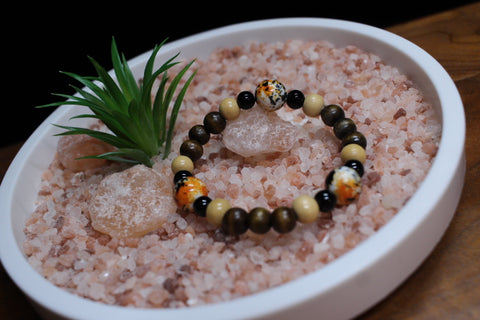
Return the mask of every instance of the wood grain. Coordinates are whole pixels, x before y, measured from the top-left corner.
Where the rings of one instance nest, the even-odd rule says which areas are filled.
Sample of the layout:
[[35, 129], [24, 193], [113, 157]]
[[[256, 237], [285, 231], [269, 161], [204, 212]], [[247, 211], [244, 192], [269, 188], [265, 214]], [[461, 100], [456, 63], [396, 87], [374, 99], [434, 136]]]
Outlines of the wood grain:
[[[467, 125], [466, 153], [467, 157], [467, 171], [464, 189], [461, 200], [453, 220], [443, 237], [432, 253], [413, 275], [390, 295], [358, 318], [363, 320], [372, 319], [480, 319], [480, 153], [477, 143], [480, 133], [480, 2], [388, 28], [388, 30], [406, 38], [423, 48], [441, 63], [455, 82], [462, 97], [466, 113]], [[0, 266], [0, 319], [40, 319]], [[22, 143], [0, 149], [0, 179], [5, 173], [9, 164]]]
[[465, 108], [467, 129], [466, 146], [467, 168], [463, 193], [453, 220], [443, 237], [430, 256], [408, 280], [382, 302], [358, 318], [361, 319], [480, 319], [480, 152], [477, 144], [480, 131], [480, 2], [460, 8], [389, 28], [387, 29], [415, 43], [424, 49], [442, 64], [455, 82], [460, 93]]

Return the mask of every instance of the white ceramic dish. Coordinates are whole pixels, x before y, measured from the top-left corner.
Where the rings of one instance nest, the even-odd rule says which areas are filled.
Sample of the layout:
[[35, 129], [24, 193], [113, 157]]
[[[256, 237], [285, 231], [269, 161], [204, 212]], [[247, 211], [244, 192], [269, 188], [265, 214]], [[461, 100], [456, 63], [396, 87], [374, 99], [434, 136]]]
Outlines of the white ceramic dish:
[[[50, 123], [65, 123], [73, 113], [72, 108], [64, 107], [58, 109], [35, 131], [16, 156], [4, 178], [0, 191], [0, 256], [5, 269], [13, 280], [37, 308], [40, 314], [47, 319], [205, 319], [211, 320], [218, 319], [342, 319], [354, 317], [382, 299], [410, 275], [431, 251], [446, 229], [455, 211], [462, 190], [465, 166], [464, 155], [465, 123], [462, 101], [453, 82], [441, 65], [423, 50], [405, 39], [380, 29], [356, 23], [327, 19], [302, 19], [293, 18], [260, 21], [234, 25], [199, 34], [170, 43], [162, 47], [160, 60], [180, 51], [185, 58], [204, 57], [214, 48], [235, 45], [249, 40], [272, 41], [296, 38], [315, 40], [328, 40], [339, 46], [352, 44], [379, 55], [386, 62], [397, 67], [415, 81], [425, 95], [435, 106], [443, 121], [442, 137], [437, 156], [427, 176], [415, 194], [395, 217], [375, 234], [350, 252], [319, 270], [284, 285], [256, 294], [221, 304], [175, 310], [149, 310], [109, 306], [81, 298], [56, 287], [39, 275], [28, 263], [22, 251], [24, 222], [33, 210], [41, 174], [53, 157], [56, 146], [55, 129]], [[149, 52], [130, 60], [134, 72], [141, 74]]]

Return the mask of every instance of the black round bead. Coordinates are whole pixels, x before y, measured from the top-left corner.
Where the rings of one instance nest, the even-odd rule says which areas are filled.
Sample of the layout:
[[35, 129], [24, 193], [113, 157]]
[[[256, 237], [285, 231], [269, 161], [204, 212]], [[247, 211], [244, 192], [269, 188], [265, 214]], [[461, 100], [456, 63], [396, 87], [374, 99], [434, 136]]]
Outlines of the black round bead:
[[364, 173], [364, 168], [363, 164], [360, 161], [353, 159], [348, 161], [343, 165], [353, 169], [362, 177]]
[[326, 189], [329, 189], [329, 187], [333, 181], [333, 177], [335, 173], [335, 170], [331, 170], [333, 171], [330, 171], [325, 180], [325, 185]]
[[174, 179], [174, 184], [175, 184], [179, 181], [185, 179], [187, 177], [193, 176], [194, 175], [190, 172], [186, 170], [181, 170], [176, 173], [175, 172]]
[[263, 234], [269, 231], [272, 225], [271, 216], [270, 212], [266, 208], [258, 207], [251, 210], [248, 216], [248, 224], [250, 229], [255, 233], [259, 234]]
[[207, 196], [201, 196], [194, 200], [193, 206], [195, 214], [201, 217], [205, 217], [208, 204], [213, 200]]
[[367, 144], [367, 141], [364, 135], [361, 133], [357, 131], [353, 132], [354, 133], [349, 134], [343, 138], [342, 143], [342, 147], [343, 147], [349, 144], [357, 144], [361, 146], [361, 147], [365, 149]]
[[272, 212], [272, 225], [273, 229], [279, 233], [286, 233], [291, 231], [295, 228], [297, 219], [296, 214], [293, 209], [286, 207], [279, 207]]
[[344, 118], [345, 116], [344, 110], [340, 107], [341, 106], [331, 104], [326, 106], [322, 109], [320, 114], [323, 121], [326, 125], [331, 127], [338, 121]]
[[203, 153], [203, 148], [201, 144], [198, 141], [194, 140], [187, 140], [182, 143], [182, 144], [180, 148], [180, 154], [188, 157], [193, 161], [200, 159]]
[[256, 101], [255, 98], [254, 94], [248, 91], [241, 91], [237, 96], [237, 103], [240, 108], [246, 110], [251, 109], [254, 105]]
[[248, 216], [247, 212], [240, 208], [235, 207], [228, 209], [222, 220], [222, 229], [225, 234], [234, 236], [236, 235], [240, 235], [244, 233], [248, 230], [248, 220], [247, 216]]
[[347, 136], [352, 133], [356, 131], [356, 126], [352, 119], [346, 118], [342, 118], [344, 119], [339, 120], [334, 124], [333, 129], [335, 136], [341, 140], [342, 140]]
[[210, 135], [209, 133], [203, 125], [194, 125], [189, 131], [188, 135], [191, 140], [195, 140], [199, 142], [202, 145], [206, 144], [210, 139]]
[[328, 190], [320, 190], [314, 197], [318, 204], [321, 212], [329, 212], [333, 210], [335, 208], [336, 204], [336, 198], [335, 194], [334, 194]]
[[205, 117], [203, 123], [208, 133], [217, 134], [221, 133], [225, 128], [226, 126], [226, 121], [224, 117], [222, 116], [220, 112], [215, 111], [208, 113]]
[[287, 98], [286, 102], [289, 107], [293, 109], [298, 109], [302, 108], [303, 105], [305, 100], [305, 96], [304, 95], [301, 91], [297, 90], [292, 90], [287, 94]]

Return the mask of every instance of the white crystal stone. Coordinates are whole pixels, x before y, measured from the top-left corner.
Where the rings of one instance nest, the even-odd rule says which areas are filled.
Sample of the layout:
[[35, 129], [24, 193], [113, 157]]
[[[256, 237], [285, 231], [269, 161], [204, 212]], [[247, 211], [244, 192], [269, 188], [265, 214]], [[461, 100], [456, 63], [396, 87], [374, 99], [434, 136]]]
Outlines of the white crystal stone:
[[176, 205], [172, 196], [172, 186], [171, 177], [162, 176], [154, 170], [142, 165], [136, 165], [124, 171], [112, 174], [104, 178], [99, 185], [95, 195], [90, 202], [90, 216], [93, 228], [98, 231], [119, 238], [142, 236], [149, 232], [160, 228], [167, 220], [168, 215], [176, 212]]
[[107, 164], [109, 161], [102, 159], [78, 159], [87, 156], [99, 155], [108, 152], [115, 150], [111, 145], [92, 137], [85, 135], [67, 135], [61, 137], [57, 146], [58, 158], [60, 162], [65, 168], [73, 171], [74, 172], [80, 172], [92, 169], [95, 169]]
[[248, 157], [262, 154], [266, 154], [276, 152], [285, 152], [291, 149], [297, 139], [298, 128], [294, 125], [282, 119], [274, 112], [266, 112], [259, 108], [254, 108], [250, 110], [243, 110], [237, 119], [233, 121], [229, 121], [226, 128], [223, 132], [223, 142], [228, 149], [244, 157]]

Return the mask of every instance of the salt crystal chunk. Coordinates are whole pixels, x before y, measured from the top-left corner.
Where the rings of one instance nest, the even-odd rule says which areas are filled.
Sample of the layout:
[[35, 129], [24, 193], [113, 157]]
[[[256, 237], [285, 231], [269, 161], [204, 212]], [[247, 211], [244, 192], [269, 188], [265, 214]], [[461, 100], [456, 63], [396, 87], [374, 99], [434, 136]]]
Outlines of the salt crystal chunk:
[[189, 306], [193, 306], [197, 304], [200, 301], [196, 298], [189, 298], [187, 301], [187, 305]]
[[366, 224], [363, 224], [359, 227], [359, 231], [363, 234], [368, 236], [372, 235], [375, 231], [372, 227]]
[[97, 283], [92, 283], [90, 286], [89, 291], [89, 295], [92, 299], [97, 300], [101, 300], [99, 299], [105, 298], [105, 286], [101, 284]]
[[391, 194], [386, 194], [388, 195], [384, 195], [382, 202], [383, 206], [387, 209], [396, 208], [398, 209], [399, 208], [403, 205], [403, 200], [396, 197], [398, 196]]
[[188, 225], [188, 224], [185, 219], [181, 218], [179, 218], [176, 222], [177, 227], [182, 230], [184, 230]]
[[74, 261], [73, 269], [76, 270], [81, 270], [85, 268], [85, 267], [89, 265], [89, 262], [85, 260], [81, 259]]
[[90, 169], [94, 169], [102, 166], [106, 164], [108, 160], [98, 159], [77, 159], [82, 157], [102, 154], [114, 150], [112, 146], [92, 137], [85, 135], [67, 135], [61, 137], [59, 140], [57, 150], [60, 163], [66, 168], [76, 172], [84, 171]]
[[321, 243], [315, 243], [313, 249], [314, 253], [318, 253], [326, 251], [329, 249], [329, 245], [325, 243], [319, 242]]
[[248, 111], [243, 110], [237, 119], [229, 122], [226, 128], [223, 132], [223, 142], [228, 149], [244, 157], [248, 157], [263, 154], [277, 152], [285, 152], [291, 149], [297, 138], [297, 127], [289, 122], [283, 120], [274, 112], [266, 112], [258, 108], [254, 108]]
[[50, 200], [51, 201], [47, 201], [47, 205], [48, 211], [46, 211], [43, 217], [44, 221], [50, 226], [51, 226], [55, 223], [54, 218], [56, 214], [55, 204]]
[[337, 249], [343, 249], [345, 245], [345, 239], [343, 235], [341, 234], [337, 234], [332, 237], [332, 246]]
[[103, 179], [99, 185], [96, 193], [90, 204], [90, 215], [92, 222], [92, 227], [98, 231], [119, 238], [142, 236], [149, 232], [160, 228], [167, 220], [169, 214], [177, 210], [172, 195], [172, 178], [162, 176], [155, 171], [142, 165], [137, 165], [121, 172], [112, 174]]
[[268, 255], [267, 251], [264, 248], [260, 247], [255, 247], [250, 250], [249, 251], [249, 257], [251, 261], [255, 264], [263, 264], [267, 255]]

